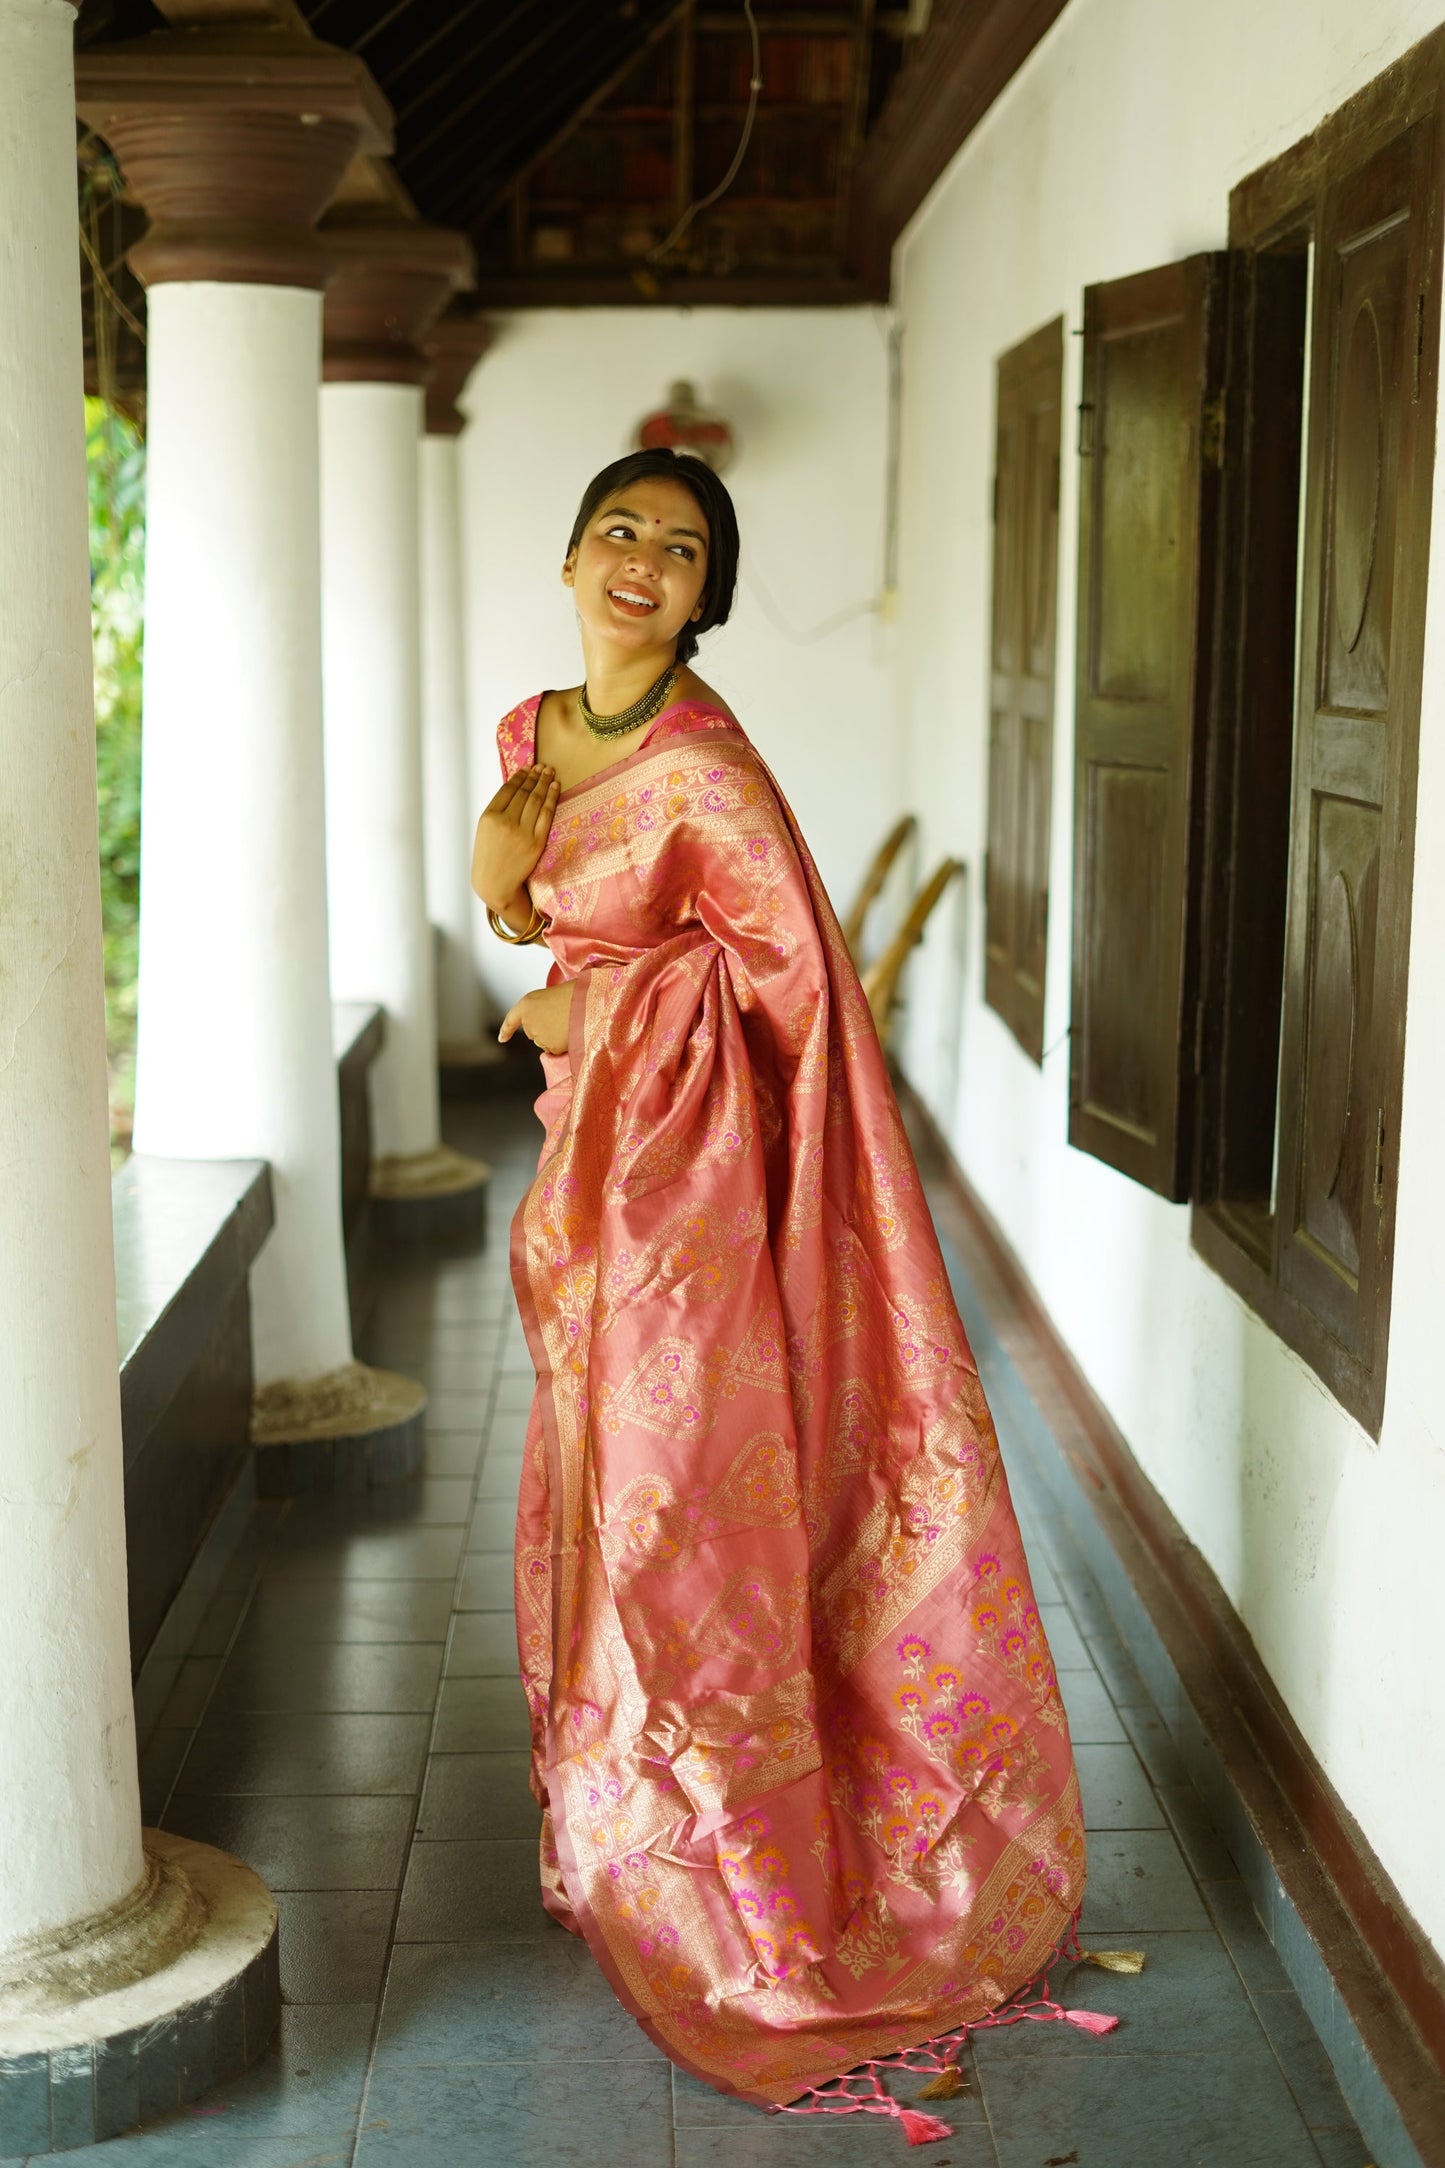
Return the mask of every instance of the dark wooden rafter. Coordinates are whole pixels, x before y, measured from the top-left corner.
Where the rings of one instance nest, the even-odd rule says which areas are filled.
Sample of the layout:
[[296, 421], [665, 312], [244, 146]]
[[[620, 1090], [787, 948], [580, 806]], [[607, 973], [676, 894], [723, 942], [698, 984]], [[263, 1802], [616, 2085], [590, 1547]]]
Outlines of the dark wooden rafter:
[[680, 13], [677, 26], [673, 126], [673, 221], [682, 219], [693, 197], [695, 153], [696, 100], [695, 93], [697, 12], [694, 0], [688, 0]]
[[[81, 0], [78, 42], [101, 47], [169, 25], [307, 31], [365, 61], [396, 116], [396, 158], [356, 160], [336, 201], [343, 216], [387, 213], [466, 231], [478, 249], [481, 297], [489, 304], [671, 300], [846, 302], [887, 293], [887, 241], [915, 184], [919, 134], [951, 151], [1000, 84], [1009, 56], [1021, 57], [1064, 0], [932, 0], [932, 24], [926, 0], [824, 0], [820, 5], [756, 3], [765, 81], [744, 172], [662, 262], [648, 256], [697, 195], [718, 181], [737, 143], [748, 107], [748, 23], [741, 0]], [[145, 303], [126, 274], [110, 274], [141, 322]], [[909, 68], [909, 52], [921, 42], [930, 49], [928, 69]]]
[[1067, 0], [935, 0], [927, 28], [908, 53], [866, 143], [856, 174], [860, 215], [855, 235], [853, 267], [872, 284], [885, 284], [893, 243], [966, 139], [1063, 10]]
[[527, 156], [519, 166], [514, 180], [499, 188], [472, 213], [470, 223], [475, 227], [485, 223], [518, 184], [526, 184], [537, 167], [556, 152], [615, 91], [635, 68], [641, 58], [672, 31], [682, 18], [691, 14], [693, 0], [675, 0], [675, 4], [652, 26], [641, 46], [630, 52], [625, 62], [616, 68], [593, 89], [550, 136]]
[[851, 218], [854, 175], [865, 137], [875, 23], [877, 15], [876, 0], [859, 0], [852, 38], [850, 96], [839, 146], [837, 183], [836, 244], [840, 257], [845, 247]]

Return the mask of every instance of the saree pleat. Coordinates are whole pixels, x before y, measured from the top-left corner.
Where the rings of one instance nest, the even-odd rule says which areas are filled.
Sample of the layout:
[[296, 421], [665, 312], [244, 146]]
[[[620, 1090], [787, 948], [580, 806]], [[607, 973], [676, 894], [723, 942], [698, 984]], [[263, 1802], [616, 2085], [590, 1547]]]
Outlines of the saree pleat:
[[[539, 1384], [526, 1440], [516, 1553], [519, 1652], [532, 1720], [533, 1789], [543, 1808], [542, 1898], [557, 1919], [586, 1938], [620, 1997], [671, 2058], [717, 2087], [780, 2104], [856, 2065], [986, 2016], [1032, 1978], [1064, 1938], [1083, 1894], [1085, 1840], [1068, 1730], [993, 1430], [867, 1006], [822, 884], [772, 778], [738, 726], [714, 709], [686, 704], [667, 712], [638, 752], [563, 796], [531, 893], [550, 920], [555, 979], [575, 980], [569, 1055], [547, 1059], [540, 1169], [513, 1225], [512, 1274]], [[504, 768], [531, 757], [535, 700], [501, 725]]]

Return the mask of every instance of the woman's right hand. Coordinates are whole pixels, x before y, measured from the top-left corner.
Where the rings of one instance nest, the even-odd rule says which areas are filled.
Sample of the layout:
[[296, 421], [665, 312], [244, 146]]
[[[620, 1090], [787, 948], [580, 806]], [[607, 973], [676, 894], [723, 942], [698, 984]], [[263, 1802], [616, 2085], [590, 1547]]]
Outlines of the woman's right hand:
[[[559, 796], [558, 778], [549, 766], [522, 767], [507, 779], [483, 812], [477, 826], [472, 863], [472, 886], [484, 904], [503, 916], [525, 899], [520, 896], [545, 850]], [[528, 902], [525, 915], [532, 916]]]

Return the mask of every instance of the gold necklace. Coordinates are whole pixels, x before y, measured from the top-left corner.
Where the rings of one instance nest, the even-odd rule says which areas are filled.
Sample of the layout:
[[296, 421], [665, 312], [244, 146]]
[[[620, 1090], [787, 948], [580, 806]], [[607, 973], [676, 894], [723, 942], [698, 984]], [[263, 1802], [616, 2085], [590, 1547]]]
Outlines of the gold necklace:
[[594, 737], [604, 740], [619, 737], [655, 717], [663, 708], [677, 676], [676, 666], [670, 664], [645, 694], [628, 708], [610, 716], [599, 715], [589, 706], [585, 683], [577, 694], [578, 708], [585, 725]]

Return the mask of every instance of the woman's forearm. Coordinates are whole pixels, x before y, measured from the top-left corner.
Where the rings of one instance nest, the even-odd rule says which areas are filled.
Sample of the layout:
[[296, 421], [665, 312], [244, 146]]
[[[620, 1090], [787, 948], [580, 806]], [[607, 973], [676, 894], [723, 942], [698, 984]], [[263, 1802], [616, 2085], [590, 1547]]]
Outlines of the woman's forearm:
[[521, 934], [534, 923], [536, 914], [528, 889], [524, 884], [511, 897], [499, 902], [491, 902], [490, 906], [513, 933]]

